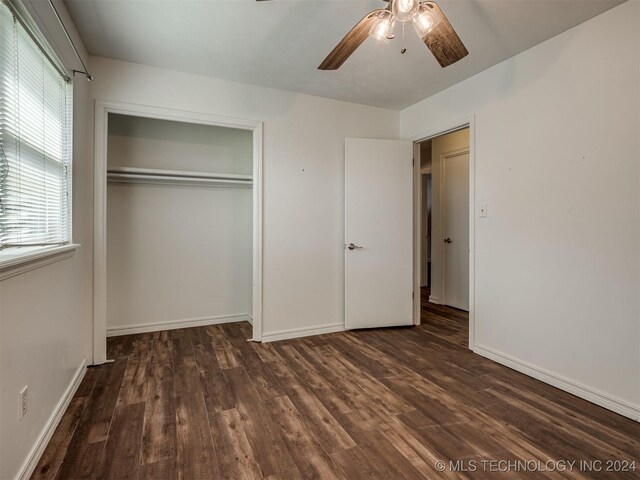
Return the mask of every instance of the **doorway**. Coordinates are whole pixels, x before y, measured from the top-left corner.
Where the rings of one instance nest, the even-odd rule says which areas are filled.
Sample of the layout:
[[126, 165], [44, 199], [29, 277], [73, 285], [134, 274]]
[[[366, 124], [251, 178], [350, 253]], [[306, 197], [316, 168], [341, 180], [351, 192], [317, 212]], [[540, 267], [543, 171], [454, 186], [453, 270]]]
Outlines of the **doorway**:
[[437, 307], [457, 310], [456, 318], [469, 324], [469, 347], [473, 345], [473, 327], [472, 322], [473, 264], [472, 260], [473, 220], [472, 174], [473, 170], [471, 129], [469, 124], [415, 141], [414, 152], [416, 167], [414, 171], [416, 176], [415, 229], [414, 268], [416, 272], [414, 284], [420, 293], [416, 307], [416, 316], [422, 320], [425, 309], [432, 311]]
[[[262, 122], [197, 113], [116, 102], [97, 102], [95, 113], [95, 160], [94, 183], [94, 313], [93, 364], [98, 365], [106, 362], [107, 312], [107, 181], [110, 174], [113, 178], [114, 172], [108, 173], [108, 156], [109, 120], [116, 115], [175, 122], [200, 126], [208, 126], [249, 131], [250, 139], [250, 154], [252, 158], [251, 175], [237, 175], [233, 173], [224, 176], [207, 174], [205, 180], [210, 183], [236, 183], [249, 180], [251, 184], [251, 242], [252, 259], [250, 268], [252, 280], [251, 312], [247, 312], [249, 319], [253, 324], [253, 340], [261, 342], [262, 336]], [[172, 182], [186, 183], [191, 182], [200, 184], [203, 180], [200, 175], [184, 175], [185, 172], [176, 171], [174, 175], [170, 175]], [[150, 172], [138, 167], [133, 174], [149, 177], [156, 183], [163, 177], [168, 176], [166, 171], [158, 171]], [[130, 175], [132, 171], [121, 168], [115, 173], [122, 179]], [[168, 181], [165, 177], [162, 182]]]
[[107, 172], [107, 337], [232, 322], [251, 321], [252, 315], [252, 149], [252, 132], [247, 130], [115, 114], [109, 114]]

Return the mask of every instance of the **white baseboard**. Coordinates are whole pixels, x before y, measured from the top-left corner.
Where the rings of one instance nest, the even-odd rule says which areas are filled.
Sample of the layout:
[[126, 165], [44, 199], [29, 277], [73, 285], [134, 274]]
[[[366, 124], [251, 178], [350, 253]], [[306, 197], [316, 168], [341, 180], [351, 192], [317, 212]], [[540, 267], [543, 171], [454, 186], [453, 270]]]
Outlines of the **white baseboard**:
[[248, 313], [246, 314], [247, 318], [247, 320], [252, 326], [253, 324], [253, 315]]
[[224, 315], [178, 320], [121, 326], [107, 327], [107, 337], [112, 337], [125, 335], [177, 329], [194, 327], [245, 321], [250, 321], [247, 313], [238, 314]]
[[475, 344], [473, 351], [482, 356], [546, 383], [612, 411], [636, 421], [640, 421], [640, 406], [635, 405], [602, 392], [531, 364], [490, 348]]
[[69, 404], [83, 379], [86, 372], [87, 362], [85, 358], [74, 374], [70, 383], [49, 418], [26, 459], [18, 472], [16, 480], [28, 480], [33, 473], [43, 453], [65, 412]]
[[265, 343], [276, 341], [296, 338], [344, 331], [345, 328], [343, 323], [335, 323], [333, 324], [328, 324], [319, 326], [299, 328], [263, 333], [262, 338], [262, 342]]
[[429, 303], [438, 304], [439, 306], [440, 302], [439, 298], [434, 296], [430, 295], [428, 301]]

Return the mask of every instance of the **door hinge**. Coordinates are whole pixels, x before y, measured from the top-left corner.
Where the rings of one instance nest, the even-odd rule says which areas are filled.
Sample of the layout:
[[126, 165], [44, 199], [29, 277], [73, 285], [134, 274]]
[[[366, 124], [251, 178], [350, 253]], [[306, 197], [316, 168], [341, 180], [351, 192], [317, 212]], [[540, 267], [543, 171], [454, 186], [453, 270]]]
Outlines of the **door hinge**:
[[412, 299], [416, 298], [415, 297], [415, 292], [412, 292]]
[[412, 161], [412, 166], [415, 166], [415, 158], [413, 158]]

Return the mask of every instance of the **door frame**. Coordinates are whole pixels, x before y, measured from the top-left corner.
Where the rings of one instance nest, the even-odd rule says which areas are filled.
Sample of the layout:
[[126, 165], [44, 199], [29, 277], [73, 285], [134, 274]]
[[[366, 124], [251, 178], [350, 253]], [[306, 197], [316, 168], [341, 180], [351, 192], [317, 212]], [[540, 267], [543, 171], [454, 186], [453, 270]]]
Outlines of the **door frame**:
[[[422, 271], [425, 266], [423, 262], [422, 253], [422, 242], [426, 239], [421, 235], [423, 234], [422, 227], [423, 227], [422, 220], [422, 212], [425, 205], [425, 197], [424, 195], [425, 191], [423, 187], [425, 178], [426, 177], [432, 176], [432, 169], [430, 165], [429, 167], [420, 168], [419, 179], [419, 191], [417, 194], [419, 197], [419, 206], [418, 213], [421, 217], [420, 224], [420, 234], [419, 243], [417, 246], [420, 251], [420, 270], [419, 274], [420, 278], [420, 289], [423, 285], [422, 276]], [[433, 223], [429, 232], [429, 239], [430, 237], [429, 246], [432, 244], [432, 237]], [[431, 276], [427, 286], [431, 288], [433, 281]], [[433, 182], [432, 184], [431, 190], [432, 192]]]
[[107, 314], [107, 163], [108, 117], [110, 113], [157, 119], [248, 130], [253, 131], [253, 240], [253, 308], [252, 317], [254, 341], [262, 341], [262, 287], [263, 223], [263, 126], [262, 121], [227, 117], [209, 114], [106, 100], [95, 100], [94, 181], [94, 198], [93, 291], [93, 364], [98, 365], [106, 362]]
[[[469, 331], [468, 348], [473, 351], [475, 344], [475, 292], [476, 288], [475, 267], [475, 186], [476, 182], [475, 135], [475, 114], [421, 132], [408, 138], [413, 141], [414, 145], [443, 135], [464, 129], [469, 127], [469, 271]], [[420, 279], [421, 254], [420, 247], [421, 217], [420, 213], [421, 171], [419, 161], [414, 161], [414, 207], [413, 211], [414, 223], [414, 244], [413, 248], [414, 268], [414, 324], [419, 326], [421, 310]], [[414, 146], [414, 152], [420, 152]]]

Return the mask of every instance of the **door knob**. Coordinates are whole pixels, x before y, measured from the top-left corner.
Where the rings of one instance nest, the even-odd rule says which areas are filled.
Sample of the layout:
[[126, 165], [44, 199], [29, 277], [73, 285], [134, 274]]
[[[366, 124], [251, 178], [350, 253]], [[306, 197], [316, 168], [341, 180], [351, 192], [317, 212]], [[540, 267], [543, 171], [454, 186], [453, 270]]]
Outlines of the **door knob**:
[[449, 244], [452, 243], [452, 239], [449, 237], [448, 237], [444, 239], [444, 242]]
[[350, 243], [346, 245], [349, 250], [361, 249], [364, 247], [356, 245], [354, 243]]

